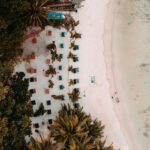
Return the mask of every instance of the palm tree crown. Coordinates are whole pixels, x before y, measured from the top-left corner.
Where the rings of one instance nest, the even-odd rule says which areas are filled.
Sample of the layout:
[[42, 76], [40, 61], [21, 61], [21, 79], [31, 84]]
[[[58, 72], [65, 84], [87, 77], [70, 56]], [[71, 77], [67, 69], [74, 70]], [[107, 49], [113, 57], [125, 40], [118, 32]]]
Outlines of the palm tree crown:
[[28, 25], [31, 26], [40, 27], [44, 27], [44, 26], [49, 24], [48, 21], [47, 16], [47, 12], [43, 7], [43, 5], [49, 0], [31, 0], [31, 5], [29, 6], [31, 6], [29, 10], [25, 16], [25, 19]]
[[61, 145], [61, 149], [68, 150], [66, 149], [73, 150], [88, 150], [92, 149], [94, 150], [95, 146], [94, 144], [95, 139], [102, 137], [102, 131], [104, 127], [104, 126], [101, 125], [101, 122], [99, 122], [96, 120], [92, 121], [91, 116], [84, 113], [81, 107], [77, 108], [71, 108], [71, 106], [69, 105], [63, 105], [61, 111], [60, 109], [59, 114], [54, 121], [53, 125], [52, 126], [52, 137], [54, 137], [54, 140]]

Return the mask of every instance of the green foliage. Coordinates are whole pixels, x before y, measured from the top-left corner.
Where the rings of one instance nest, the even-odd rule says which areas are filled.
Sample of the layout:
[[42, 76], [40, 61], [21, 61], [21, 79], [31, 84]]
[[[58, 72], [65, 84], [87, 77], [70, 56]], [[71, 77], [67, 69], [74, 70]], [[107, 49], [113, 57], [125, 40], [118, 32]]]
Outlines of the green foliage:
[[57, 145], [52, 143], [50, 134], [45, 140], [39, 133], [40, 139], [40, 141], [38, 141], [32, 137], [31, 138], [29, 146], [28, 144], [28, 149], [31, 150], [56, 150], [57, 149]]
[[47, 69], [45, 73], [52, 76], [53, 78], [55, 74], [56, 76], [56, 68], [53, 67], [53, 65], [49, 65], [48, 71]]
[[43, 115], [46, 111], [44, 108], [44, 106], [42, 102], [39, 106], [38, 110], [34, 113], [34, 115], [35, 117], [41, 115]]
[[10, 59], [15, 59], [22, 54], [23, 50], [21, 46], [23, 41], [23, 36], [25, 35], [26, 31], [26, 29], [30, 26], [38, 26], [43, 27], [46, 25], [48, 25], [47, 19], [47, 15], [45, 11], [41, 8], [43, 6], [40, 4], [46, 1], [44, 0], [2, 0], [0, 2], [0, 49], [0, 60], [4, 62], [4, 61], [8, 61]]
[[[6, 150], [10, 150], [14, 149], [17, 150], [21, 150], [19, 149], [25, 150], [27, 149], [25, 139], [25, 135], [30, 135], [31, 133], [30, 124], [31, 122], [29, 117], [32, 116], [33, 111], [32, 107], [28, 101], [30, 97], [28, 90], [28, 86], [29, 84], [27, 79], [24, 79], [25, 73], [21, 72], [15, 75], [7, 77], [7, 79], [3, 80], [3, 84], [7, 86], [9, 86], [10, 90], [6, 93], [4, 100], [0, 101], [0, 148]], [[1, 78], [6, 78], [6, 76], [5, 76]]]
[[[59, 114], [54, 121], [53, 125], [52, 126], [52, 135], [57, 143], [60, 144], [62, 149], [67, 150], [67, 149], [74, 150], [87, 150], [94, 149], [95, 147], [95, 142], [97, 139], [101, 139], [103, 136], [103, 132], [104, 126], [102, 126], [101, 122], [100, 122], [96, 120], [92, 120], [90, 115], [88, 115], [84, 112], [83, 112], [82, 108], [71, 108], [70, 105], [66, 106], [67, 105], [63, 105], [61, 111], [60, 109]], [[106, 149], [101, 149], [104, 150]]]
[[49, 25], [49, 22], [47, 17], [48, 15], [47, 16], [47, 12], [43, 7], [43, 5], [49, 0], [31, 0], [31, 4], [29, 8], [29, 10], [25, 16], [25, 21], [28, 26], [36, 26], [40, 27], [39, 26], [43, 28], [47, 25]]
[[78, 101], [81, 97], [80, 96], [80, 92], [75, 90], [74, 90], [70, 93], [68, 93], [68, 95], [70, 99], [73, 103]]
[[1, 59], [2, 61], [6, 61], [10, 59], [14, 58], [22, 53], [21, 44], [23, 35], [27, 26], [24, 23], [23, 18], [24, 14], [28, 11], [30, 4], [28, 0], [16, 0], [10, 1], [12, 0], [4, 1], [6, 0], [1, 0], [0, 3], [0, 41], [0, 51]]
[[53, 88], [54, 86], [54, 84], [52, 80], [48, 80], [49, 85], [48, 86], [49, 88]]

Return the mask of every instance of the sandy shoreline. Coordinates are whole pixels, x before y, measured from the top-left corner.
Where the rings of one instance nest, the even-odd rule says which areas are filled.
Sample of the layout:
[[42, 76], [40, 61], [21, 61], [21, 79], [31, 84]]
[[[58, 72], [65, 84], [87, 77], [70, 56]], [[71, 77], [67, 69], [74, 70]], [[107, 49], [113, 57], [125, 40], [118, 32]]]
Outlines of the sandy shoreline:
[[[113, 101], [111, 97], [115, 91], [115, 84], [113, 83], [114, 79], [110, 78], [109, 76], [113, 77], [112, 71], [112, 63], [111, 58], [112, 60], [111, 45], [111, 35], [113, 24], [113, 20], [114, 10], [116, 6], [116, 2], [110, 1], [105, 2], [103, 1], [95, 0], [94, 3], [90, 3], [90, 0], [86, 0], [83, 8], [79, 13], [80, 24], [79, 29], [83, 35], [83, 38], [80, 43], [82, 51], [79, 53], [81, 60], [80, 62], [81, 74], [80, 78], [82, 82], [81, 85], [81, 89], [83, 89], [86, 96], [82, 99], [81, 103], [84, 107], [85, 111], [90, 113], [95, 118], [97, 118], [102, 121], [105, 126], [105, 136], [107, 136], [107, 145], [113, 142], [114, 148], [124, 150], [129, 150], [128, 143], [125, 141], [127, 140], [122, 130], [122, 124], [120, 124], [120, 120], [118, 120], [114, 106]], [[95, 76], [96, 80], [95, 84], [90, 84], [90, 76]], [[95, 10], [91, 14], [91, 10]], [[107, 69], [106, 67], [107, 64]]]
[[[117, 2], [112, 1], [115, 7], [114, 12], [107, 16], [111, 18], [107, 19], [112, 21], [112, 23], [108, 22], [106, 23], [105, 32], [109, 34], [104, 34], [105, 55], [107, 68], [107, 72], [108, 78], [110, 85], [110, 92], [113, 97], [116, 90], [118, 94], [114, 97], [118, 97], [120, 101], [117, 105], [115, 101], [113, 101], [113, 108], [119, 120], [121, 129], [126, 139], [130, 149], [142, 150], [146, 150], [150, 148], [149, 139], [150, 124], [149, 119], [149, 95], [149, 70], [148, 66], [149, 62], [149, 46], [148, 42], [149, 36], [149, 18], [145, 15], [149, 13], [149, 2], [145, 0], [143, 1], [139, 1], [121, 0]], [[144, 70], [142, 67], [142, 64], [147, 64]], [[110, 47], [106, 44], [110, 41]], [[115, 14], [112, 18], [111, 14]], [[110, 24], [112, 24], [112, 28], [111, 29]], [[114, 21], [110, 19], [114, 18]], [[144, 109], [144, 113], [142, 113]]]
[[119, 79], [115, 76], [113, 68], [113, 58], [114, 56], [112, 47], [113, 43], [113, 39], [114, 30], [116, 30], [117, 26], [115, 26], [115, 19], [118, 7], [120, 7], [119, 5], [123, 3], [119, 0], [118, 2], [110, 1], [108, 8], [107, 20], [106, 20], [105, 24], [104, 43], [104, 53], [106, 64], [107, 73], [107, 77], [109, 84], [110, 95], [112, 96], [113, 104], [113, 110], [114, 110], [119, 121], [121, 130], [126, 140], [130, 150], [134, 149], [139, 150], [141, 150], [136, 140], [135, 142], [136, 137], [133, 137], [131, 130], [133, 128], [132, 119], [129, 117], [128, 110], [126, 103], [121, 101], [120, 98], [121, 96], [119, 91], [124, 89], [119, 89], [117, 85], [116, 84], [116, 80], [118, 80]]

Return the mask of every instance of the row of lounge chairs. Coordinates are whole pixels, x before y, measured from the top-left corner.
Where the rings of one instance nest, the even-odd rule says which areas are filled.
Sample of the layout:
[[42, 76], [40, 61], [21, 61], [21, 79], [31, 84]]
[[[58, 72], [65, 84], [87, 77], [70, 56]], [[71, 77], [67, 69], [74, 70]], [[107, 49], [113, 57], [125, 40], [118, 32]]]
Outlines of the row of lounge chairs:
[[[46, 103], [48, 106], [51, 105], [51, 100], [47, 100]], [[36, 101], [35, 100], [31, 100], [31, 103], [32, 105], [36, 105]]]
[[[34, 123], [32, 124], [33, 128], [38, 129], [40, 126], [40, 124], [38, 123]], [[53, 121], [51, 120], [53, 119], [49, 119], [47, 120], [49, 124], [52, 124]]]

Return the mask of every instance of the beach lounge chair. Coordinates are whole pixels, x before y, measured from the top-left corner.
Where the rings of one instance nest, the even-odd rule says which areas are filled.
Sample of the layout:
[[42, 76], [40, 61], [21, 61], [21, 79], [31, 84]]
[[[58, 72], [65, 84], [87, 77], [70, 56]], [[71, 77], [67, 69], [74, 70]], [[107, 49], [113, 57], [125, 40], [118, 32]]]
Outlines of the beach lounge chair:
[[65, 37], [65, 32], [61, 32], [61, 37]]
[[35, 53], [33, 53], [30, 55], [30, 59], [35, 59], [36, 55], [35, 57]]
[[47, 105], [51, 105], [51, 101], [49, 100], [47, 100]]
[[48, 122], [50, 124], [52, 124], [52, 119], [49, 119]]
[[51, 36], [52, 35], [52, 31], [48, 31], [47, 34], [47, 36]]
[[37, 78], [33, 77], [31, 77], [30, 80], [30, 82], [36, 82], [37, 80]]
[[79, 61], [79, 58], [78, 57], [74, 57], [73, 60], [73, 62], [75, 62]]
[[32, 94], [36, 93], [36, 89], [31, 89], [29, 90], [30, 94]]
[[34, 123], [33, 126], [35, 128], [39, 128], [39, 123]]
[[73, 91], [78, 92], [80, 92], [80, 89], [78, 88], [74, 88]]
[[27, 72], [30, 73], [36, 73], [37, 71], [37, 70], [31, 67], [29, 68], [27, 68]]
[[79, 83], [79, 79], [74, 79], [74, 84], [75, 84]]
[[62, 66], [60, 64], [58, 67], [59, 70], [62, 70]]
[[50, 59], [46, 59], [46, 64], [50, 64]]
[[49, 89], [46, 89], [44, 90], [45, 94], [49, 94]]
[[35, 99], [34, 101], [33, 99], [31, 102], [32, 105], [35, 105], [36, 103]]
[[63, 58], [63, 54], [60, 54], [60, 58], [62, 59]]
[[51, 109], [49, 109], [48, 111], [47, 109], [47, 114], [51, 114]]
[[64, 85], [60, 85], [59, 88], [61, 90], [63, 90], [65, 88]]
[[60, 48], [64, 48], [64, 44], [62, 42], [60, 45]]
[[75, 73], [79, 72], [79, 68], [73, 68], [73, 73]]
[[79, 50], [79, 45], [75, 45], [73, 49], [74, 50]]
[[36, 44], [37, 43], [37, 39], [35, 38], [33, 38], [32, 41], [33, 44]]
[[61, 75], [57, 77], [59, 78], [57, 79], [62, 80], [62, 76]]

